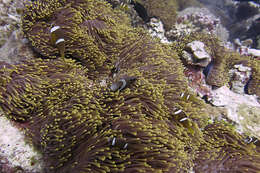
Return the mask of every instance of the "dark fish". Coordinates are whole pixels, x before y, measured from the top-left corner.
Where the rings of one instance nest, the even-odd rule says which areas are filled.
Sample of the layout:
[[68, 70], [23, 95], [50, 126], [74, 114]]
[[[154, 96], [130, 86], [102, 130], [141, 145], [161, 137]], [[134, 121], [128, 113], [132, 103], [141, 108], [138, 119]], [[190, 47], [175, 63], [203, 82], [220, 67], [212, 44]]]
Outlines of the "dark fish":
[[248, 88], [249, 86], [250, 81], [251, 83], [252, 77], [251, 75], [245, 86], [244, 87], [244, 92], [247, 94], [249, 94]]
[[206, 78], [208, 76], [210, 72], [213, 67], [213, 61], [212, 61], [203, 69], [203, 73], [205, 76]]
[[135, 5], [134, 6], [135, 11], [137, 12], [139, 16], [143, 19], [144, 22], [149, 22], [150, 19], [148, 15], [147, 11], [143, 5], [137, 2], [132, 1], [131, 4]]
[[117, 62], [111, 70], [111, 76], [114, 78], [119, 71], [120, 71], [119, 62]]

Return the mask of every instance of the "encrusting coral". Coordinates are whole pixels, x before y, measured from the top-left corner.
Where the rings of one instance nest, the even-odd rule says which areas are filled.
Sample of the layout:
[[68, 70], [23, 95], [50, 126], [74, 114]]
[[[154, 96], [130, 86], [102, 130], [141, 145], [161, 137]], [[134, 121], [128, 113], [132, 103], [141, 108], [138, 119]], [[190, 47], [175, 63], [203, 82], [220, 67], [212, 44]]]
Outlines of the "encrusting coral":
[[[24, 13], [23, 22], [23, 29], [34, 49], [42, 57], [22, 61], [18, 64], [12, 65], [0, 62], [0, 107], [8, 118], [20, 122], [28, 137], [43, 154], [45, 162], [46, 172], [78, 173], [86, 172], [188, 172], [193, 170], [201, 170], [205, 172], [212, 170], [234, 172], [238, 170], [231, 162], [232, 153], [237, 154], [236, 161], [244, 169], [253, 172], [259, 172], [259, 146], [244, 142], [239, 134], [220, 124], [208, 124], [209, 117], [204, 103], [187, 89], [187, 82], [183, 74], [183, 66], [177, 54], [168, 46], [163, 45], [152, 39], [144, 30], [131, 28], [124, 15], [120, 12], [112, 9], [105, 1], [97, 0], [44, 0], [28, 3]], [[101, 86], [97, 80], [107, 78], [107, 86]], [[209, 165], [205, 166], [203, 160], [209, 160]], [[237, 156], [242, 154], [243, 158]]]

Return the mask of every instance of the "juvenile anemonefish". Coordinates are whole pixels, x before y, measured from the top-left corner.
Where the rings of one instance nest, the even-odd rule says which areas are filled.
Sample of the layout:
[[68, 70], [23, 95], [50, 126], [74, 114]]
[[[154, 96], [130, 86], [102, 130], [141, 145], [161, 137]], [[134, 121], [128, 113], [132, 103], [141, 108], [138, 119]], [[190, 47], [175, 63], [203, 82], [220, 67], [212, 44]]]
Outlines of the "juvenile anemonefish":
[[63, 34], [61, 30], [60, 26], [56, 26], [52, 27], [50, 31], [51, 35], [50, 41], [52, 45], [56, 46], [58, 49], [61, 55], [61, 57], [65, 57], [65, 40], [63, 36]]
[[180, 94], [180, 96], [181, 100], [186, 101], [190, 100], [191, 101], [195, 101], [197, 98], [193, 95], [188, 93], [188, 92], [184, 92]]
[[118, 139], [115, 137], [111, 137], [113, 138], [109, 138], [108, 141], [110, 144], [111, 142], [111, 147], [118, 147], [125, 150], [126, 149], [127, 149], [129, 144], [124, 141], [126, 140]]
[[118, 72], [120, 71], [119, 62], [117, 62], [111, 70], [111, 72], [110, 76], [113, 78], [115, 78]]
[[188, 118], [188, 117], [185, 112], [181, 109], [175, 109], [174, 114], [173, 112], [175, 120], [177, 120], [179, 122], [183, 122], [189, 119]]
[[136, 77], [125, 77], [121, 78], [119, 81], [112, 83], [112, 84], [110, 88], [111, 90], [115, 92], [115, 91], [119, 90], [120, 91], [124, 89], [134, 82], [136, 79]]
[[173, 116], [175, 121], [180, 124], [188, 130], [192, 135], [194, 134], [193, 125], [192, 121], [182, 109], [175, 109], [174, 113], [173, 113], [174, 115]]

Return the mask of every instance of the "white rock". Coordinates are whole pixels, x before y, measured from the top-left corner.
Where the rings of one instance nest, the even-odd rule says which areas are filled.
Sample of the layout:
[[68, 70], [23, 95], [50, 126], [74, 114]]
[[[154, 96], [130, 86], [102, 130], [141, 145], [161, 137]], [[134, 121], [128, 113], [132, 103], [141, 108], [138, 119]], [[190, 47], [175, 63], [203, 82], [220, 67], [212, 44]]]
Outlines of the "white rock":
[[201, 59], [210, 58], [210, 55], [206, 52], [204, 48], [205, 46], [203, 42], [199, 41], [194, 41], [189, 43], [188, 42], [187, 47], [191, 49], [191, 50], [194, 54], [197, 57], [195, 58]]
[[[256, 136], [260, 139], [260, 134], [258, 133], [260, 128], [260, 124], [254, 123], [256, 119], [260, 120], [260, 112], [258, 112], [258, 116], [255, 110], [253, 115], [258, 117], [253, 117], [252, 114], [253, 114], [248, 111], [248, 114], [242, 113], [241, 112], [241, 111], [253, 109], [260, 110], [260, 105], [257, 100], [257, 96], [243, 94], [245, 95], [235, 93], [231, 91], [228, 87], [224, 86], [222, 87], [212, 91], [212, 95], [213, 95], [211, 102], [214, 105], [218, 107], [225, 107], [227, 110], [227, 117], [238, 124], [237, 128], [240, 132], [244, 132], [252, 134]], [[254, 124], [253, 126], [251, 125]]]
[[196, 51], [192, 54], [198, 59], [205, 59], [209, 58], [210, 60], [210, 57], [208, 53], [207, 52], [198, 50], [199, 51]]
[[192, 48], [190, 49], [194, 52], [196, 51], [200, 51], [204, 50], [205, 45], [204, 44], [203, 42], [199, 41], [193, 41], [189, 43], [188, 42], [187, 47]]
[[251, 71], [252, 71], [250, 67], [245, 66], [242, 64], [236, 64], [230, 71], [229, 69], [229, 73], [231, 80], [231, 90], [239, 94], [244, 94], [244, 89], [249, 80], [252, 73]]
[[189, 64], [198, 65], [204, 67], [205, 67], [210, 63], [211, 59], [211, 57], [207, 52], [204, 47], [205, 47], [204, 43], [200, 41], [195, 41], [188, 43], [186, 46], [187, 49], [189, 49], [193, 56], [192, 55], [193, 62]]
[[244, 40], [241, 42], [242, 46], [250, 47], [253, 43], [253, 40], [251, 39], [248, 39]]
[[243, 104], [244, 103], [248, 105], [255, 106], [259, 106], [260, 108], [260, 105], [257, 100], [256, 96], [252, 95], [248, 95], [244, 94], [245, 95], [238, 94], [230, 90], [227, 86], [224, 86], [212, 91], [213, 97], [213, 98], [211, 101], [213, 105], [218, 106], [222, 106], [235, 107], [239, 104]]
[[241, 72], [251, 72], [251, 68], [243, 65], [244, 64], [237, 64], [233, 66]]
[[242, 46], [240, 39], [236, 38], [234, 41], [234, 44], [237, 46]]
[[249, 49], [247, 50], [249, 55], [251, 55], [255, 56], [260, 57], [260, 50], [251, 48], [247, 48]]
[[155, 18], [151, 18], [149, 23], [147, 24], [149, 28], [148, 30], [152, 37], [156, 37], [160, 39], [162, 43], [170, 43], [165, 36], [164, 37], [165, 31], [163, 25], [163, 24], [160, 20]]
[[[42, 163], [40, 154], [34, 150], [32, 146], [25, 142], [25, 138], [23, 133], [17, 128], [13, 126], [7, 118], [1, 115], [0, 118], [0, 156], [7, 159], [11, 165], [9, 166], [14, 167], [19, 166], [23, 168], [25, 170], [31, 172], [41, 172], [42, 168]], [[33, 164], [32, 165], [32, 161], [37, 161]]]
[[192, 54], [191, 54], [186, 51], [182, 51], [182, 56], [188, 64], [192, 64], [193, 62]]

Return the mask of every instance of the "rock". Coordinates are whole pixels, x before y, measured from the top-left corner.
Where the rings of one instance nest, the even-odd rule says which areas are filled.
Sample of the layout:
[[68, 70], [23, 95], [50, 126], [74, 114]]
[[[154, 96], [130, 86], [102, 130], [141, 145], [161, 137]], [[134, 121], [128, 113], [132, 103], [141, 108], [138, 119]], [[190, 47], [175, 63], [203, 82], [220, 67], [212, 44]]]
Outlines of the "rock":
[[183, 57], [188, 64], [193, 64], [193, 59], [192, 54], [184, 50], [183, 52], [182, 50], [182, 59]]
[[250, 39], [243, 40], [241, 43], [242, 45], [248, 47], [252, 45], [253, 44], [253, 40], [249, 38]]
[[237, 125], [236, 126], [239, 132], [246, 133], [249, 135], [260, 137], [259, 128], [260, 130], [260, 105], [257, 100], [256, 96], [252, 95], [244, 95], [238, 94], [232, 91], [228, 88], [228, 87], [224, 86], [222, 87], [212, 91], [212, 95], [213, 95], [212, 99], [210, 102], [214, 105], [218, 107], [223, 107], [227, 109], [227, 116], [230, 120], [234, 121]]
[[20, 26], [21, 21], [20, 20], [21, 16], [19, 12], [23, 7], [23, 1], [17, 0], [2, 0], [4, 1], [0, 1], [0, 47], [3, 46], [10, 36], [14, 30], [18, 29]]
[[242, 55], [251, 56], [256, 57], [260, 57], [260, 50], [258, 49], [249, 48], [244, 46], [241, 46], [237, 48], [236, 51], [240, 53]]
[[186, 61], [188, 64], [201, 66], [202, 67], [206, 67], [211, 61], [211, 57], [206, 51], [204, 48], [205, 46], [203, 42], [198, 41], [194, 41], [192, 42], [187, 44], [186, 47], [186, 49], [190, 52], [185, 51], [181, 52], [183, 53], [183, 57]]
[[194, 41], [192, 42], [187, 44], [187, 47], [191, 49], [195, 57], [195, 58], [200, 59], [210, 58], [209, 54], [205, 51], [204, 47], [205, 47], [204, 43], [199, 41]]
[[172, 27], [174, 28], [170, 30], [165, 33], [165, 37], [166, 36], [168, 40], [172, 40], [173, 41], [178, 39], [179, 37], [190, 34], [192, 31], [193, 33], [193, 26], [189, 23], [185, 24], [181, 23], [177, 23]]
[[159, 19], [155, 18], [151, 18], [149, 23], [147, 23], [149, 33], [154, 37], [156, 37], [160, 39], [162, 43], [169, 43], [169, 42], [165, 36], [164, 35], [165, 32], [163, 24]]
[[237, 39], [234, 39], [234, 43], [236, 47], [237, 45], [238, 47], [242, 46], [242, 44], [239, 38], [235, 38]]
[[198, 50], [200, 49], [197, 50], [193, 52], [194, 57], [200, 60], [203, 59], [211, 59], [209, 55], [204, 49], [202, 49]]
[[260, 139], [260, 107], [253, 106], [249, 106], [246, 104], [240, 104], [242, 105], [238, 105], [238, 113], [237, 111], [239, 121], [241, 125], [242, 126], [245, 133], [250, 134], [253, 136], [258, 137], [256, 138]]
[[249, 80], [252, 73], [250, 67], [247, 67], [241, 64], [234, 65], [234, 68], [229, 71], [229, 73], [231, 77], [231, 90], [239, 94], [244, 94], [244, 89]]
[[[3, 164], [7, 164], [9, 165], [4, 167], [9, 167], [11, 169], [16, 167], [20, 167], [21, 168], [27, 172], [41, 172], [42, 170], [42, 163], [41, 158], [42, 156], [37, 152], [34, 149], [29, 143], [25, 141], [25, 138], [23, 132], [12, 124], [10, 122], [8, 119], [1, 115], [0, 118], [0, 154], [1, 162], [2, 166]], [[0, 173], [1, 171], [2, 167], [1, 169], [0, 167]]]
[[221, 40], [225, 42], [228, 40], [229, 35], [228, 31], [224, 28], [220, 21], [220, 19], [206, 8], [189, 7], [178, 13], [177, 21], [173, 27], [172, 26], [171, 30], [166, 32], [166, 37], [170, 40], [175, 40], [179, 37], [187, 35], [194, 32], [203, 32], [203, 33], [216, 35]]
[[5, 43], [0, 49], [0, 61], [4, 61], [12, 64], [17, 62], [25, 58], [25, 57], [29, 57], [33, 55], [33, 51], [32, 50], [29, 46], [28, 41], [25, 39], [23, 39], [23, 35], [21, 29], [20, 29], [13, 31], [9, 38], [7, 39]]
[[255, 106], [260, 106], [258, 102], [257, 101], [256, 96], [252, 95], [244, 95], [238, 94], [230, 90], [227, 86], [224, 86], [212, 91], [213, 97], [211, 101], [211, 103], [215, 106], [228, 106], [232, 107], [232, 106], [244, 103], [247, 103], [248, 105]]
[[260, 57], [260, 50], [258, 49], [249, 48], [248, 50], [248, 54], [253, 56]]

